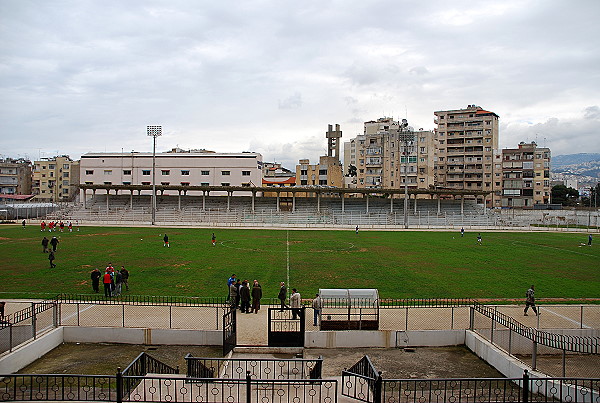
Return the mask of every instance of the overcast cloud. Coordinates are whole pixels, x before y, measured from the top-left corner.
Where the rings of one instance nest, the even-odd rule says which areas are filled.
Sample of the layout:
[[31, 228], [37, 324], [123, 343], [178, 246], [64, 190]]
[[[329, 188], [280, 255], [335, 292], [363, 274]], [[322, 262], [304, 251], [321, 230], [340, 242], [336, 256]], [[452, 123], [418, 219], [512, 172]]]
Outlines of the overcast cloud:
[[582, 152], [600, 152], [599, 128], [600, 124], [600, 0], [442, 1], [335, 1], [317, 0], [292, 1], [107, 0], [0, 0], [0, 155], [33, 158], [67, 153], [76, 159], [85, 152], [151, 150], [152, 143], [145, 133], [146, 125], [162, 124], [164, 136], [158, 140], [157, 150], [164, 151], [173, 147], [210, 149], [220, 152], [258, 151], [266, 161], [282, 162], [290, 169], [303, 157], [315, 162], [327, 147], [324, 135], [328, 124], [340, 123], [344, 142], [362, 132], [362, 122], [384, 116], [407, 118], [414, 128], [433, 129], [433, 111], [479, 105], [500, 115], [500, 147], [514, 147], [521, 141], [538, 140], [538, 144], [551, 147], [554, 155]]

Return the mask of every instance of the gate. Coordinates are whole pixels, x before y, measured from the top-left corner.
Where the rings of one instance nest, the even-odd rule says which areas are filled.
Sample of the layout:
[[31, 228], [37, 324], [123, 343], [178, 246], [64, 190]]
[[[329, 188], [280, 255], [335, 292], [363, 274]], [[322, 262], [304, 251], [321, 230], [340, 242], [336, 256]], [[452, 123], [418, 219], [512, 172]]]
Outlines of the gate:
[[268, 308], [268, 346], [273, 347], [304, 347], [305, 321], [305, 307], [297, 309], [297, 317], [293, 319], [292, 308], [285, 308], [282, 310], [279, 308]]
[[223, 356], [225, 356], [234, 349], [237, 343], [236, 330], [236, 310], [234, 306], [224, 313], [223, 318]]

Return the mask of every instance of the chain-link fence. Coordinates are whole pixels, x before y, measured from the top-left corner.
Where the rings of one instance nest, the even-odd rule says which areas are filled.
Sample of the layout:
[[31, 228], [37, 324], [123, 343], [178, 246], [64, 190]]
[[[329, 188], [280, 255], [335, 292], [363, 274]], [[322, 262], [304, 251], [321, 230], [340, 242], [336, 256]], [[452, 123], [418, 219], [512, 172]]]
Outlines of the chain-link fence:
[[59, 315], [58, 311], [59, 305], [55, 300], [49, 300], [40, 302], [32, 302], [30, 306], [5, 317], [0, 324], [0, 352], [11, 351], [15, 347], [31, 339], [35, 339], [40, 334], [58, 326], [58, 319]]

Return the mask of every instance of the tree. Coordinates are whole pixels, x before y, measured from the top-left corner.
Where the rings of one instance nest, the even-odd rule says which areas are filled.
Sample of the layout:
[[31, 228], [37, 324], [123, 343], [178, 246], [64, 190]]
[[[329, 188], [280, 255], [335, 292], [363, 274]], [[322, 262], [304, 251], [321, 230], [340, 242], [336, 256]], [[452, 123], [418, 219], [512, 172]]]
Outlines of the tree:
[[347, 176], [350, 177], [356, 177], [357, 175], [357, 169], [355, 165], [350, 164], [348, 168], [348, 171]]
[[573, 206], [577, 204], [577, 200], [579, 197], [579, 192], [575, 189], [568, 187], [564, 185], [557, 185], [552, 188], [552, 199], [553, 203], [559, 203], [565, 206]]

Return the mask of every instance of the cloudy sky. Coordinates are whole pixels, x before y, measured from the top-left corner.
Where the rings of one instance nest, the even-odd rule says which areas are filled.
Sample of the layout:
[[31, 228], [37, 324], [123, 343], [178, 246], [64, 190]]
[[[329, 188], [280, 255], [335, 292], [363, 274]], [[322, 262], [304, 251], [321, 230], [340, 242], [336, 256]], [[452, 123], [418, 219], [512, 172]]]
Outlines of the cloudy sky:
[[37, 158], [69, 153], [74, 159], [87, 152], [122, 151], [152, 151], [152, 140], [146, 136], [146, 125], [162, 124], [164, 134], [157, 142], [157, 152], [173, 148], [204, 148], [221, 152], [257, 151], [263, 154], [265, 161], [278, 161], [293, 169], [299, 158], [315, 160], [326, 151], [325, 132], [328, 124], [340, 123], [344, 141], [362, 132], [362, 122], [384, 116], [407, 118], [414, 128], [434, 129], [433, 112], [477, 104], [500, 115], [500, 144], [502, 148], [533, 140], [552, 148], [553, 155], [600, 151], [600, 0], [409, 1], [405, 0], [355, 1], [215, 0], [0, 0], [0, 156]]

